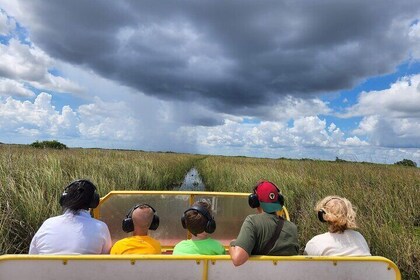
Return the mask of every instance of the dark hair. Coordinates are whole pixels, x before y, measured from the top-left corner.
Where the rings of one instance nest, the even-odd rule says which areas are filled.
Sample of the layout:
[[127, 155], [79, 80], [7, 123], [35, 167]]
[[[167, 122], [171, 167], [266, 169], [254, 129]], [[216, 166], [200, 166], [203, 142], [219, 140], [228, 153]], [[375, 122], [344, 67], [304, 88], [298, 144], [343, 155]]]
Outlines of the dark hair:
[[86, 210], [90, 208], [95, 197], [96, 187], [93, 183], [88, 180], [83, 179], [81, 180], [77, 180], [72, 182], [65, 188], [63, 193], [60, 199], [60, 204], [64, 210], [69, 210], [76, 214], [79, 210], [84, 209]]
[[[194, 235], [196, 236], [196, 235], [205, 231], [208, 221], [208, 219], [203, 215], [197, 211], [191, 210], [185, 213], [185, 220], [187, 229]], [[201, 201], [194, 203], [193, 206], [198, 206], [207, 210], [210, 215], [211, 215], [211, 208], [209, 203], [205, 201]]]

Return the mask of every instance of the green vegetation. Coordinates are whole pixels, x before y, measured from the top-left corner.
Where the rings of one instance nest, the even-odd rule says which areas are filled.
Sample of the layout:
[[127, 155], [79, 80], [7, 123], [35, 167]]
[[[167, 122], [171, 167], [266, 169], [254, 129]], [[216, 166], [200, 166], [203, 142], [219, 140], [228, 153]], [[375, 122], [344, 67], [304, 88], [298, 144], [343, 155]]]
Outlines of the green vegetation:
[[417, 167], [417, 164], [413, 161], [408, 159], [404, 159], [401, 161], [399, 161], [393, 164], [398, 165], [399, 165], [411, 167]]
[[161, 190], [171, 189], [181, 184], [187, 171], [194, 166], [198, 169], [208, 190], [215, 191], [249, 192], [252, 186], [260, 179], [266, 179], [275, 182], [283, 192], [292, 221], [298, 225], [301, 250], [312, 236], [326, 231], [325, 225], [319, 223], [313, 210], [316, 201], [327, 195], [335, 194], [349, 198], [358, 208], [359, 229], [366, 238], [371, 248], [372, 254], [386, 257], [394, 261], [402, 271], [404, 279], [420, 279], [420, 232], [419, 228], [420, 212], [420, 169], [394, 165], [382, 165], [334, 161], [330, 162], [311, 160], [265, 159], [241, 157], [207, 156], [167, 153], [149, 153], [137, 151], [124, 151], [89, 149], [67, 149], [63, 150], [37, 149], [25, 146], [0, 145], [0, 253], [26, 253], [32, 236], [46, 218], [60, 213], [58, 198], [64, 186], [75, 178], [88, 178], [97, 184], [102, 195], [112, 190], [136, 190], [140, 189]]
[[29, 146], [36, 148], [43, 148], [60, 149], [67, 149], [67, 147], [66, 145], [55, 140], [51, 140], [53, 141], [44, 141], [40, 142], [38, 141], [34, 142]]

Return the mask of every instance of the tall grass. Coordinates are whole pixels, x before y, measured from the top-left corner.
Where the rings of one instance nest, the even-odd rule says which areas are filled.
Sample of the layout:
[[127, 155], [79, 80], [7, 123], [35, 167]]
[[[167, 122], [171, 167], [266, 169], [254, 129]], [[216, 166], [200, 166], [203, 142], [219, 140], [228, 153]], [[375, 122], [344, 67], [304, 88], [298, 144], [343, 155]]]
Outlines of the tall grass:
[[53, 150], [18, 146], [0, 145], [0, 253], [18, 253], [27, 252], [31, 238], [39, 226], [47, 217], [59, 214], [61, 210], [58, 204], [58, 199], [65, 186], [74, 179], [85, 178], [92, 180], [98, 187], [100, 195], [104, 195], [112, 190], [161, 189], [167, 189], [182, 183], [185, 173], [193, 166], [195, 161], [202, 157], [194, 155], [137, 152], [87, 149]]
[[285, 196], [287, 207], [291, 216], [291, 220], [298, 225], [299, 241], [302, 252], [307, 241], [315, 235], [326, 231], [326, 226], [318, 222], [314, 209], [316, 202], [327, 195], [339, 195], [348, 198], [358, 209], [358, 218], [359, 230], [366, 238], [370, 246], [372, 254], [386, 257], [396, 262], [403, 273], [404, 279], [420, 279], [420, 230], [419, 226], [420, 212], [420, 169], [400, 166], [355, 163], [342, 163], [319, 161], [258, 159], [252, 158], [230, 157], [208, 157], [197, 166], [207, 187], [215, 191], [229, 191], [250, 192], [257, 181], [261, 179], [266, 179], [276, 183]]
[[181, 184], [187, 171], [194, 166], [198, 169], [208, 190], [215, 191], [249, 192], [254, 184], [260, 179], [265, 179], [275, 182], [282, 191], [286, 199], [286, 205], [291, 215], [291, 220], [298, 225], [300, 246], [302, 252], [307, 241], [315, 235], [326, 231], [326, 227], [317, 221], [314, 209], [316, 201], [327, 195], [335, 194], [346, 197], [358, 208], [359, 229], [368, 241], [372, 254], [384, 256], [396, 262], [402, 272], [405, 279], [420, 279], [420, 169], [386, 165], [299, 160], [283, 160], [162, 153], [148, 153], [137, 151], [124, 151], [89, 149], [49, 150], [40, 150], [23, 146], [0, 145], [0, 253], [23, 253], [27, 252], [31, 238], [42, 222], [47, 218], [60, 213], [58, 199], [65, 185], [77, 178], [89, 178], [99, 187], [99, 192], [103, 195], [112, 190], [130, 190], [143, 189], [160, 190], [171, 189]]

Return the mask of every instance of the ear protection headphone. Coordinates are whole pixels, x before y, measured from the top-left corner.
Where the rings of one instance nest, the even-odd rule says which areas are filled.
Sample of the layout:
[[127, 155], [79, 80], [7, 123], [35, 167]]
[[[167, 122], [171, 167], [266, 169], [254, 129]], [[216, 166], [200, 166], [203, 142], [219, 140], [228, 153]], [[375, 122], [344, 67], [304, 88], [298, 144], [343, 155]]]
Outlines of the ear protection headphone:
[[[261, 182], [254, 187], [253, 192], [248, 197], [248, 203], [251, 208], [256, 208], [260, 206], [260, 202], [258, 198], [257, 191], [258, 187], [263, 183]], [[284, 198], [279, 189], [274, 183], [270, 182], [268, 182], [275, 186], [276, 190], [277, 188], [278, 196], [278, 201], [279, 203], [283, 208], [284, 204]]]
[[204, 231], [207, 233], [213, 233], [216, 229], [216, 222], [207, 209], [198, 205], [193, 205], [193, 206], [189, 208], [185, 211], [184, 212], [181, 218], [181, 222], [184, 229], [187, 229], [186, 214], [187, 212], [191, 211], [195, 211], [199, 213], [204, 216], [207, 220], [207, 223]]
[[95, 185], [91, 182], [87, 180], [83, 179], [79, 179], [81, 180], [75, 180], [65, 187], [64, 191], [61, 196], [59, 202], [60, 206], [63, 206], [69, 192], [69, 190], [74, 184], [78, 184], [76, 191], [76, 192], [81, 193], [87, 190], [85, 186], [88, 184], [92, 186], [94, 190], [92, 196], [88, 205], [88, 208], [96, 208], [99, 204], [100, 200], [100, 196], [97, 192]]
[[160, 219], [159, 218], [154, 208], [148, 204], [138, 204], [133, 207], [130, 210], [126, 216], [126, 217], [122, 222], [122, 227], [123, 231], [128, 233], [134, 231], [134, 223], [132, 217], [133, 212], [138, 208], [145, 206], [151, 209], [154, 213], [151, 225], [149, 226], [149, 230], [156, 230], [159, 226]]
[[[324, 208], [321, 208], [319, 211], [318, 209], [317, 216], [319, 220], [320, 221], [324, 223], [328, 222], [324, 219], [324, 214], [326, 214], [326, 212]], [[334, 199], [341, 199], [337, 197], [332, 197], [332, 198], [328, 200], [324, 203], [323, 207], [325, 207], [328, 203], [329, 202]]]

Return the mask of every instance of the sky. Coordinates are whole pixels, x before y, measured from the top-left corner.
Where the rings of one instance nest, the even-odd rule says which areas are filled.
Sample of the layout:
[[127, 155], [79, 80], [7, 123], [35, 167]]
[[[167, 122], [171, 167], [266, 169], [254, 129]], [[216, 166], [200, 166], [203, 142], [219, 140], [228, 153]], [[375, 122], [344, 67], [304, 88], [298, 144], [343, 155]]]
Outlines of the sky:
[[213, 0], [191, 1], [82, 1], [0, 0], [0, 143], [30, 144], [35, 141], [56, 140], [73, 147], [168, 151], [217, 155], [330, 160], [339, 159], [391, 164], [406, 158], [420, 164], [420, 7], [416, 0], [384, 1], [333, 0], [303, 1], [288, 0], [256, 1], [243, 0], [221, 1]]

